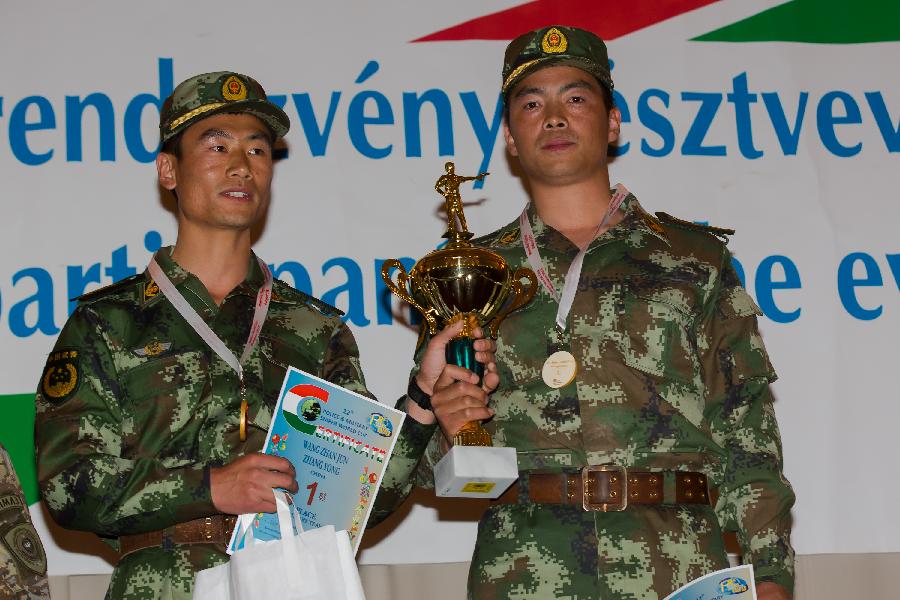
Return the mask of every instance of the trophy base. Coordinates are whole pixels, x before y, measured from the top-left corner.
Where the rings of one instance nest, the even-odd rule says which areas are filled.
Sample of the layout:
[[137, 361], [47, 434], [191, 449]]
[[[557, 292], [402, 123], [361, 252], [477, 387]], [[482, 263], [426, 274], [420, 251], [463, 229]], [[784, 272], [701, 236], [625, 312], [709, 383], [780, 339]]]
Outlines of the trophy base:
[[444, 497], [482, 498], [493, 499], [497, 498], [519, 477], [515, 447], [501, 447], [453, 446], [450, 450], [435, 466], [434, 470], [436, 495]]

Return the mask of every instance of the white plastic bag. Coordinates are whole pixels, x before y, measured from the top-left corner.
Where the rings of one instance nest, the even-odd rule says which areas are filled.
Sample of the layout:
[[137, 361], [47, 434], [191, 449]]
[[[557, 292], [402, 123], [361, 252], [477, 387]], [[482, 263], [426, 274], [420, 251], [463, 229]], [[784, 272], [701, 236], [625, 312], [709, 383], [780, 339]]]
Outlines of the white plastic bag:
[[275, 495], [281, 540], [254, 541], [250, 527], [254, 515], [242, 515], [239, 521], [241, 533], [245, 536], [244, 548], [233, 553], [230, 562], [197, 573], [193, 599], [246, 600], [277, 597], [281, 600], [366, 600], [347, 531], [335, 531], [332, 525], [304, 531], [296, 511], [286, 493], [275, 490]]

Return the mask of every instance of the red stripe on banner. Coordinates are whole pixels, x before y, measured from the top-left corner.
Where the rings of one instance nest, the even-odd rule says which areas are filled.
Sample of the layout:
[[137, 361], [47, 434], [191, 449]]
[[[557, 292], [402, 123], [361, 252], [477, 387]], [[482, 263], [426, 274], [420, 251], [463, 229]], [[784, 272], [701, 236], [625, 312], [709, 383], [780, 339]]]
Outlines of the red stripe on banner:
[[328, 392], [321, 388], [310, 384], [298, 384], [290, 389], [291, 393], [304, 397], [312, 396], [325, 402], [328, 402]]
[[553, 24], [567, 25], [589, 30], [606, 40], [611, 40], [721, 0], [535, 0], [502, 11], [479, 17], [417, 39], [412, 42], [479, 40], [510, 40], [519, 34]]

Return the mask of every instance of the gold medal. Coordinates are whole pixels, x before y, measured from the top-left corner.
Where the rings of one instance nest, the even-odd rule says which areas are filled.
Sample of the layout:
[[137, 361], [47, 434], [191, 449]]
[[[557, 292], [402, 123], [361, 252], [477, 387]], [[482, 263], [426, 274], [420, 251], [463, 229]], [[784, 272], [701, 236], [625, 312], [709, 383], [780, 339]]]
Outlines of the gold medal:
[[577, 372], [577, 363], [573, 355], [569, 351], [561, 350], [550, 355], [543, 364], [542, 371], [542, 377], [545, 383], [550, 387], [554, 389], [564, 387], [574, 380]]
[[239, 429], [240, 441], [246, 441], [247, 435], [247, 421], [249, 406], [246, 397], [246, 389], [242, 374], [239, 380], [241, 402], [240, 415], [240, 424]]
[[247, 420], [249, 407], [247, 401], [244, 399], [241, 400], [240, 419], [240, 438], [241, 442], [246, 441], [247, 435]]

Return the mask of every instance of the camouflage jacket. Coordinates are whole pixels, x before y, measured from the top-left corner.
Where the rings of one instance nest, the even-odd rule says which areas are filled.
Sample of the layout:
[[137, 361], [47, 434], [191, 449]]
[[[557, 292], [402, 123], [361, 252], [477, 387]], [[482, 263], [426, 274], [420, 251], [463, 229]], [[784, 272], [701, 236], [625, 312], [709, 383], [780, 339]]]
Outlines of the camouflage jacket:
[[[497, 445], [516, 447], [520, 472], [577, 470], [582, 465], [612, 463], [636, 469], [703, 471], [719, 493], [715, 507], [671, 504], [629, 507], [625, 512], [593, 513], [565, 506], [528, 504], [492, 506], [481, 519], [469, 580], [471, 598], [660, 598], [699, 575], [728, 566], [722, 540], [722, 530], [735, 530], [759, 580], [771, 580], [793, 589], [793, 551], [790, 544], [790, 511], [795, 495], [782, 473], [781, 444], [768, 384], [776, 378], [756, 326], [759, 310], [738, 280], [725, 244], [711, 229], [667, 217], [652, 218], [630, 194], [623, 205], [625, 219], [595, 240], [587, 253], [564, 335], [553, 338], [558, 303], [541, 287], [530, 305], [510, 315], [500, 328], [496, 358], [501, 382], [490, 402], [497, 415], [485, 425]], [[407, 419], [375, 506], [375, 523], [403, 500], [414, 484], [432, 488], [432, 468], [441, 455], [437, 432]], [[531, 206], [528, 213], [540, 252], [556, 288], [560, 290], [577, 248], [558, 232], [544, 224]], [[551, 340], [574, 355], [580, 368], [575, 380], [561, 389], [550, 389], [541, 378], [543, 362], [554, 349]], [[517, 221], [476, 242], [501, 254], [512, 267], [528, 266]]]
[[4, 447], [0, 444], [0, 598], [9, 599], [49, 599], [46, 556], [41, 542], [31, 520], [27, 504], [11, 460]]
[[[358, 392], [366, 393], [355, 341], [335, 309], [276, 280], [268, 314], [258, 344], [244, 366], [249, 416], [247, 442], [239, 441], [240, 387], [236, 373], [193, 331], [145, 272], [83, 297], [61, 333], [47, 363], [37, 395], [36, 436], [40, 489], [52, 517], [65, 527], [90, 531], [113, 541], [119, 536], [161, 529], [217, 513], [210, 496], [209, 467], [222, 465], [248, 452], [261, 451], [288, 364]], [[228, 557], [214, 545], [196, 544], [140, 550], [123, 557], [115, 569], [108, 597], [163, 598], [191, 596], [195, 570], [224, 562]], [[238, 357], [250, 330], [255, 299], [264, 277], [254, 255], [246, 278], [217, 306], [199, 279], [180, 268], [166, 247], [155, 254], [161, 268], [198, 313]]]

